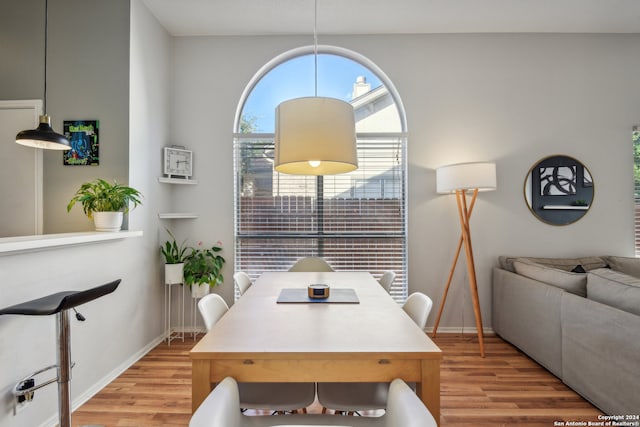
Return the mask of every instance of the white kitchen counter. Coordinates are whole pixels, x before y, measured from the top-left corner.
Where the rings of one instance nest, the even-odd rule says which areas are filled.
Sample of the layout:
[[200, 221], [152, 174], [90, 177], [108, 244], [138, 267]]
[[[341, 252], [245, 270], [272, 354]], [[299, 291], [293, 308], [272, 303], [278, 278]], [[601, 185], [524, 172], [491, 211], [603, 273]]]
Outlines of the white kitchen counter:
[[66, 233], [24, 236], [0, 238], [0, 256], [10, 255], [18, 253], [38, 251], [65, 246], [88, 244], [142, 236], [143, 231], [128, 231], [125, 230], [117, 232], [88, 232]]

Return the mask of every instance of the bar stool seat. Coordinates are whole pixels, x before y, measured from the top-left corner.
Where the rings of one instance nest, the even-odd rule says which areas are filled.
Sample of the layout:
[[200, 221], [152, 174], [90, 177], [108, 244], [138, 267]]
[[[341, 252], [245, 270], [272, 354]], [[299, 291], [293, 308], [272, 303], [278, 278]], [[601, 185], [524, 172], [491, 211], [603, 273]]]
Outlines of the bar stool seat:
[[86, 303], [115, 291], [121, 280], [119, 279], [115, 281], [83, 291], [63, 291], [8, 307], [0, 310], [0, 315], [8, 314], [21, 315], [38, 315], [38, 316], [55, 314], [63, 310], [70, 309], [82, 304]]
[[[0, 315], [16, 315], [43, 316], [56, 314], [57, 328], [57, 365], [51, 367], [57, 368], [57, 378], [39, 386], [35, 386], [20, 390], [31, 392], [54, 381], [58, 382], [58, 409], [59, 427], [71, 427], [70, 394], [71, 365], [70, 344], [70, 326], [68, 310], [114, 292], [122, 280], [118, 279], [109, 283], [81, 291], [63, 291], [15, 305], [0, 309]], [[83, 317], [77, 318], [84, 321]]]

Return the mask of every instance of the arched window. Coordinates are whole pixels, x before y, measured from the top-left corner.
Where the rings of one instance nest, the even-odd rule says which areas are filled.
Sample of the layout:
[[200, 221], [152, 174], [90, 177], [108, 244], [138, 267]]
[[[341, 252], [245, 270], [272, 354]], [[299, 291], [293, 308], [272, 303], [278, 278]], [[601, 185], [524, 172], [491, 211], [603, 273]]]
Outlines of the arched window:
[[329, 46], [318, 46], [317, 95], [342, 99], [352, 104], [355, 111], [359, 167], [356, 171], [341, 175], [307, 176], [281, 174], [273, 170], [275, 108], [281, 101], [315, 94], [315, 59], [312, 47], [300, 48], [283, 54], [264, 66], [246, 88], [236, 114], [236, 130], [234, 135], [235, 177], [235, 271], [246, 271], [253, 279], [266, 271], [280, 271], [288, 269], [299, 257], [318, 256], [325, 258], [336, 271], [369, 271], [378, 279], [385, 270], [394, 270], [397, 276], [390, 292], [398, 302], [403, 302], [407, 296], [406, 151], [406, 123], [404, 111], [398, 95], [385, 74], [364, 57], [348, 50]]

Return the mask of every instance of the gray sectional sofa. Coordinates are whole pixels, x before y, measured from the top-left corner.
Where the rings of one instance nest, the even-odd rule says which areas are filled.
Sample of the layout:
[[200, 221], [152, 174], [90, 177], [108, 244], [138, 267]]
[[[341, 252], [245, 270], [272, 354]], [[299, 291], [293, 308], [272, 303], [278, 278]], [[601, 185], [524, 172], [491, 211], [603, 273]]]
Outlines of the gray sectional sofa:
[[608, 415], [634, 415], [640, 413], [640, 259], [611, 256], [575, 258], [533, 258], [504, 256], [499, 258], [499, 266], [493, 269], [493, 328], [497, 334], [523, 351]]

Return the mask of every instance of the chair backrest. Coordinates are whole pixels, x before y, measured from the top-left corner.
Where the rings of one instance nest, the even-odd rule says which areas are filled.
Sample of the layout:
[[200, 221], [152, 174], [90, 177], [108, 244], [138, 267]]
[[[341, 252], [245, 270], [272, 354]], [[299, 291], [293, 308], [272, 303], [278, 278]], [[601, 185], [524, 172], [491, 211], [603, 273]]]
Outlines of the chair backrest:
[[396, 379], [391, 382], [389, 387], [387, 408], [384, 416], [385, 420], [384, 427], [437, 427], [437, 424], [433, 416], [416, 394], [405, 382], [400, 379]]
[[433, 304], [432, 300], [426, 295], [419, 292], [415, 292], [410, 295], [403, 306], [403, 309], [421, 329], [425, 328], [427, 320]]
[[390, 270], [386, 270], [383, 274], [379, 280], [380, 285], [388, 292], [389, 292], [392, 284], [396, 276], [395, 272]]
[[233, 275], [234, 281], [236, 285], [238, 288], [240, 295], [243, 295], [246, 291], [252, 284], [252, 282], [250, 278], [245, 272], [240, 271], [238, 272], [237, 272]]
[[298, 260], [289, 270], [291, 272], [330, 272], [334, 271], [332, 267], [323, 259], [318, 257], [305, 257]]
[[217, 294], [209, 294], [199, 300], [197, 305], [205, 324], [207, 331], [209, 331], [222, 316], [227, 312], [229, 308], [227, 304], [221, 296]]
[[211, 392], [194, 413], [189, 423], [189, 427], [240, 427], [243, 425], [242, 420], [242, 414], [239, 405], [239, 394], [237, 382], [232, 377], [227, 377], [220, 382]]

